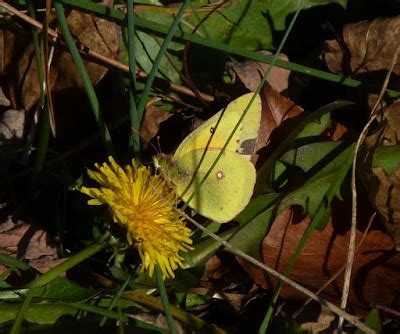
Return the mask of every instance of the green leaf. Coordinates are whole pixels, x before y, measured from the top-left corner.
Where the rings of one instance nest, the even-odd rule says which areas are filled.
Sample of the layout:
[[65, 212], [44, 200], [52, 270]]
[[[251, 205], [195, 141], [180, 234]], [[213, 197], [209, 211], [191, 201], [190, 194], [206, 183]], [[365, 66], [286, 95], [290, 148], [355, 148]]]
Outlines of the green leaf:
[[[194, 246], [194, 249], [186, 253], [181, 254], [187, 264], [191, 267], [193, 267], [205, 265], [206, 261], [218, 251], [221, 246], [219, 242], [215, 240], [208, 236], [205, 240], [200, 242]], [[219, 235], [222, 239], [227, 240], [235, 233], [235, 229], [227, 231]]]
[[35, 295], [35, 297], [39, 297], [51, 301], [74, 302], [78, 302], [89, 299], [98, 293], [97, 291], [86, 288], [79, 285], [65, 278], [61, 277], [49, 283], [45, 287], [38, 289], [44, 291], [39, 295]]
[[287, 152], [281, 156], [280, 161], [290, 165], [296, 166], [300, 168], [307, 173], [312, 172], [312, 169], [320, 170], [321, 163], [323, 164], [325, 160], [330, 160], [338, 154], [337, 149], [342, 150], [343, 142], [337, 141], [338, 142], [331, 141], [326, 142], [317, 142], [301, 146], [291, 150]]
[[[77, 309], [73, 307], [64, 304], [54, 303], [40, 303], [38, 304], [31, 304], [24, 314], [24, 319], [30, 322], [40, 324], [51, 324], [57, 321], [61, 316], [65, 315], [69, 315], [73, 316], [77, 313]], [[6, 303], [8, 304], [0, 303], [0, 324], [15, 319], [20, 308], [20, 303], [16, 304]]]
[[[164, 38], [154, 34], [150, 34], [146, 32], [136, 31], [135, 38], [135, 55], [137, 64], [140, 69], [148, 73], [151, 71], [155, 59], [163, 42]], [[178, 56], [185, 45], [177, 42], [171, 41], [168, 47], [168, 52], [161, 62], [160, 67], [157, 75], [172, 82], [179, 83], [181, 82], [179, 72], [182, 68], [182, 63]], [[127, 38], [124, 38], [124, 43], [121, 43], [122, 47], [120, 59], [123, 63], [128, 63]], [[168, 26], [171, 25], [164, 21], [172, 22], [173, 17], [169, 15], [167, 16], [159, 14], [161, 15], [153, 15], [152, 19], [153, 19], [157, 22], [162, 22]], [[128, 31], [124, 28], [125, 37]], [[152, 14], [157, 13], [152, 11]]]
[[[346, 162], [352, 159], [354, 151], [354, 145], [348, 146], [348, 143], [341, 143], [326, 156], [316, 163], [308, 170], [308, 174], [310, 177], [301, 187], [289, 193], [280, 204], [279, 211], [292, 205], [301, 205], [312, 218], [317, 208], [324, 199], [325, 195], [331, 184], [336, 178], [341, 166]], [[310, 159], [313, 159], [312, 154], [310, 154]], [[328, 205], [325, 209], [329, 209]]]
[[321, 116], [322, 117], [318, 120], [308, 123], [301, 132], [297, 135], [296, 139], [317, 136], [319, 135], [330, 126], [331, 120], [330, 114], [329, 113]]
[[[259, 196], [251, 200], [247, 207], [238, 216], [235, 220], [241, 225], [217, 235], [223, 239], [229, 241], [231, 245], [259, 259], [259, 245], [261, 241], [265, 236], [269, 228], [269, 222], [272, 215], [275, 204], [280, 194], [268, 194]], [[204, 265], [207, 260], [219, 250], [221, 246], [219, 242], [211, 238], [207, 239], [195, 245], [194, 250], [181, 254], [190, 267]]]
[[[286, 24], [288, 21], [288, 16], [296, 11], [299, 5], [297, 0], [276, 1], [254, 0], [247, 0], [243, 1], [233, 1], [222, 6], [210, 15], [211, 9], [199, 8], [194, 14], [187, 16], [186, 21], [195, 26], [208, 15], [207, 19], [202, 23], [199, 31], [199, 35], [215, 41], [225, 43], [231, 46], [238, 46], [249, 50], [270, 49], [274, 49], [276, 41], [274, 40], [276, 32], [286, 30]], [[310, 1], [305, 1], [304, 9], [331, 3], [336, 2], [344, 4], [346, 0], [338, 1]]]
[[230, 244], [234, 247], [258, 259], [260, 258], [260, 245], [267, 233], [273, 220], [275, 212], [275, 207], [280, 194], [268, 194], [259, 196], [253, 199], [242, 213], [237, 218], [237, 219], [241, 225], [236, 231], [234, 235], [229, 240]]
[[194, 309], [199, 306], [201, 305], [208, 304], [212, 299], [212, 297], [208, 295], [201, 295], [193, 293], [176, 293], [175, 295], [179, 304], [183, 309], [188, 310]]
[[375, 151], [373, 159], [373, 168], [382, 167], [388, 175], [392, 175], [400, 166], [400, 145], [393, 145], [391, 146], [384, 146], [378, 147]]
[[[375, 309], [372, 309], [366, 317], [364, 321], [365, 325], [366, 325], [372, 329], [375, 330], [376, 333], [381, 333], [382, 331], [382, 323], [380, 318], [379, 311]], [[365, 333], [358, 329], [355, 332], [355, 334], [360, 334]]]
[[[34, 289], [32, 296], [35, 298], [39, 298], [43, 300], [51, 301], [70, 302], [78, 302], [86, 300], [94, 296], [98, 292], [81, 286], [63, 277], [59, 277], [44, 286], [39, 287]], [[0, 292], [0, 300], [9, 300], [20, 301], [22, 296], [25, 296], [30, 289], [20, 289], [18, 290], [5, 290]]]

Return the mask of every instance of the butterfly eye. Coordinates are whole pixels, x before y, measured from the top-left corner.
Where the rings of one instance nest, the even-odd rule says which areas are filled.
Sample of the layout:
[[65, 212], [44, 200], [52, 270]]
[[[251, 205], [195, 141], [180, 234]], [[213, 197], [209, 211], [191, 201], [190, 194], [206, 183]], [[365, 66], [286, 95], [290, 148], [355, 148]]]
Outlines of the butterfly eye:
[[210, 128], [210, 133], [214, 134], [213, 133], [215, 132], [215, 128], [213, 127]]
[[224, 178], [224, 173], [222, 171], [218, 171], [216, 174], [217, 179], [220, 180]]

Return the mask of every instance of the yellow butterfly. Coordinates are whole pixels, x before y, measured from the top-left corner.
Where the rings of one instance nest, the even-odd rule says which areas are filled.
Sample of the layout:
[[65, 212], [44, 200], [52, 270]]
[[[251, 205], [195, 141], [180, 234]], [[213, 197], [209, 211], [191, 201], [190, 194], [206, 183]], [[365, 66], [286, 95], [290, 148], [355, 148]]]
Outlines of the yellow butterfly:
[[234, 100], [224, 109], [220, 111], [187, 136], [179, 146], [172, 157], [168, 159], [161, 157], [157, 158], [163, 172], [176, 187], [178, 195], [186, 202], [190, 199], [188, 205], [202, 215], [220, 223], [224, 223], [232, 220], [245, 208], [251, 198], [256, 179], [256, 172], [250, 158], [254, 151], [261, 120], [261, 100], [259, 96], [255, 96], [253, 101], [242, 121], [211, 172], [202, 184], [200, 184], [214, 162], [217, 158], [231, 133], [251, 100], [254, 94], [248, 93]]

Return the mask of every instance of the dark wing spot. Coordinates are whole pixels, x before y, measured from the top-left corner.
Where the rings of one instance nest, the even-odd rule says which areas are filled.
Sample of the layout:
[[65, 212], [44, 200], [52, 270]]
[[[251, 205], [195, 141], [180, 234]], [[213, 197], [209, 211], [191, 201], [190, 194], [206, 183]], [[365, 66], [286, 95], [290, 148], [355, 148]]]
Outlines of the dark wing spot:
[[210, 128], [210, 133], [214, 133], [215, 132], [215, 128], [213, 127]]
[[255, 147], [256, 143], [256, 139], [250, 139], [242, 142], [239, 150], [240, 154], [247, 155], [252, 155], [254, 152]]

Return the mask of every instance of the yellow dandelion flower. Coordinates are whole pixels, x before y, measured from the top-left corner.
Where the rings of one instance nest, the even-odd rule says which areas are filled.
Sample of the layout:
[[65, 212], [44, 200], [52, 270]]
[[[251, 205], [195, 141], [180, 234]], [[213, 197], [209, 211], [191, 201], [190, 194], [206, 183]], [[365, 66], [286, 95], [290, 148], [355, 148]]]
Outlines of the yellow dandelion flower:
[[94, 188], [82, 187], [80, 191], [93, 198], [88, 201], [88, 205], [99, 205], [106, 204], [110, 206], [114, 222], [124, 225], [127, 230], [127, 239], [130, 244], [135, 243], [142, 261], [141, 270], [147, 272], [151, 278], [156, 264], [160, 266], [164, 279], [168, 277], [174, 277], [174, 271], [179, 267], [184, 268], [183, 258], [179, 255], [179, 251], [188, 251], [191, 247], [192, 241], [189, 237], [190, 229], [186, 227], [183, 217], [172, 207], [178, 202], [175, 193], [159, 175], [152, 175], [149, 168], [137, 165], [134, 161], [123, 169], [117, 164], [113, 158], [109, 157], [109, 163], [105, 162], [102, 166], [95, 164], [97, 171], [88, 170], [89, 177], [98, 182], [101, 188]]

